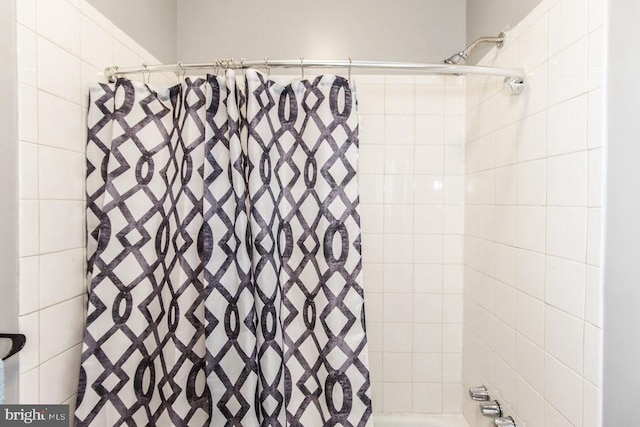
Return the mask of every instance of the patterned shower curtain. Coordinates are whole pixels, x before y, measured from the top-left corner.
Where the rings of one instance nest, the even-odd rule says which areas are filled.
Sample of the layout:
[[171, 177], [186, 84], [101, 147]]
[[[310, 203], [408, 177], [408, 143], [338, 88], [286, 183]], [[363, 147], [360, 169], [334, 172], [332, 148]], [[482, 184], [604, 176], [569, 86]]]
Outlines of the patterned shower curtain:
[[120, 78], [114, 85], [98, 84], [90, 90], [87, 157], [88, 309], [75, 420], [77, 426], [147, 425], [152, 426], [370, 426], [371, 403], [363, 300], [357, 179], [358, 129], [355, 92], [345, 78], [327, 75], [283, 85], [254, 70], [247, 70], [244, 80], [228, 70], [224, 76], [186, 79], [182, 84], [157, 93], [141, 83]]

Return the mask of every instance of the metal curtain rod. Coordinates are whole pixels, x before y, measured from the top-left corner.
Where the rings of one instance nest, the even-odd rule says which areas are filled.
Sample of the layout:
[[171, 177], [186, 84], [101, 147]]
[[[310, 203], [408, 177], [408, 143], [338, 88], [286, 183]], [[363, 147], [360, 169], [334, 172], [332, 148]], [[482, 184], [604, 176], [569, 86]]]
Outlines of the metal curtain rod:
[[[512, 69], [440, 63], [391, 62], [375, 61], [328, 60], [271, 60], [267, 59], [259, 61], [254, 60], [250, 61], [245, 60], [235, 61], [231, 59], [218, 60], [212, 63], [191, 63], [187, 64], [179, 62], [171, 65], [149, 65], [143, 64], [138, 67], [129, 67], [123, 68], [116, 66], [105, 68], [105, 75], [112, 83], [119, 76], [139, 73], [174, 72], [179, 75], [188, 71], [226, 69], [271, 68], [338, 68], [353, 69], [411, 71], [419, 73], [449, 75], [479, 75], [505, 77], [505, 82], [512, 93], [519, 93], [524, 83], [525, 73], [523, 69]], [[516, 86], [519, 90], [513, 90]]]

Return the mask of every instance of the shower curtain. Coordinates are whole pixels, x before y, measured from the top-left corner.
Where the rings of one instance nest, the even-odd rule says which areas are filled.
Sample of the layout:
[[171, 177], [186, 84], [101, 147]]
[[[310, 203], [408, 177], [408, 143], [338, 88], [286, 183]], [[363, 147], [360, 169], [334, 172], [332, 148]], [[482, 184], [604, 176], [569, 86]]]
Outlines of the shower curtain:
[[370, 426], [371, 403], [363, 300], [357, 179], [358, 129], [355, 92], [346, 78], [328, 75], [283, 85], [254, 70], [247, 70], [244, 79], [227, 70], [224, 76], [188, 79], [181, 84], [158, 93], [143, 84], [120, 78], [114, 85], [98, 84], [90, 90], [87, 157], [88, 308], [75, 419], [76, 426], [150, 425], [155, 426]]

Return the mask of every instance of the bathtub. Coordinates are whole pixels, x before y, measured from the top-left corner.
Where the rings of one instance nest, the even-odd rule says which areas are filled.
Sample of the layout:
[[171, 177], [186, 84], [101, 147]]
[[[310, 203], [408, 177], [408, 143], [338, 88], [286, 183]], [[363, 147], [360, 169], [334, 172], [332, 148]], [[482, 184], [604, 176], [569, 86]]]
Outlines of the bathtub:
[[374, 414], [373, 420], [374, 424], [374, 427], [403, 427], [407, 426], [416, 427], [470, 427], [462, 415], [417, 415], [411, 414], [401, 415]]

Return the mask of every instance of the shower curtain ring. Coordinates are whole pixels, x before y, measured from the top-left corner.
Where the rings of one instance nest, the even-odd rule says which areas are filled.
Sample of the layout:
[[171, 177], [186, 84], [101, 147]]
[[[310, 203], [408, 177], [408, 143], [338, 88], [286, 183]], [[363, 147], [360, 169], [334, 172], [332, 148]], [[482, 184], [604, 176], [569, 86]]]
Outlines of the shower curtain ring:
[[302, 57], [300, 57], [301, 74], [301, 77], [304, 81], [304, 58]]
[[348, 77], [349, 81], [351, 81], [352, 75], [352, 58], [350, 57], [348, 58], [349, 60]]
[[143, 82], [146, 86], [147, 85], [150, 83], [150, 72], [149, 72], [147, 64], [143, 63], [142, 66], [143, 70], [142, 74], [143, 78]]
[[183, 68], [183, 64], [182, 61], [178, 61], [176, 65], [176, 73], [178, 81], [177, 82], [178, 84], [182, 83], [185, 79], [186, 70]]
[[267, 73], [268, 78], [270, 78], [270, 68], [268, 64], [268, 58], [269, 57], [265, 56], [264, 61], [265, 70]]

